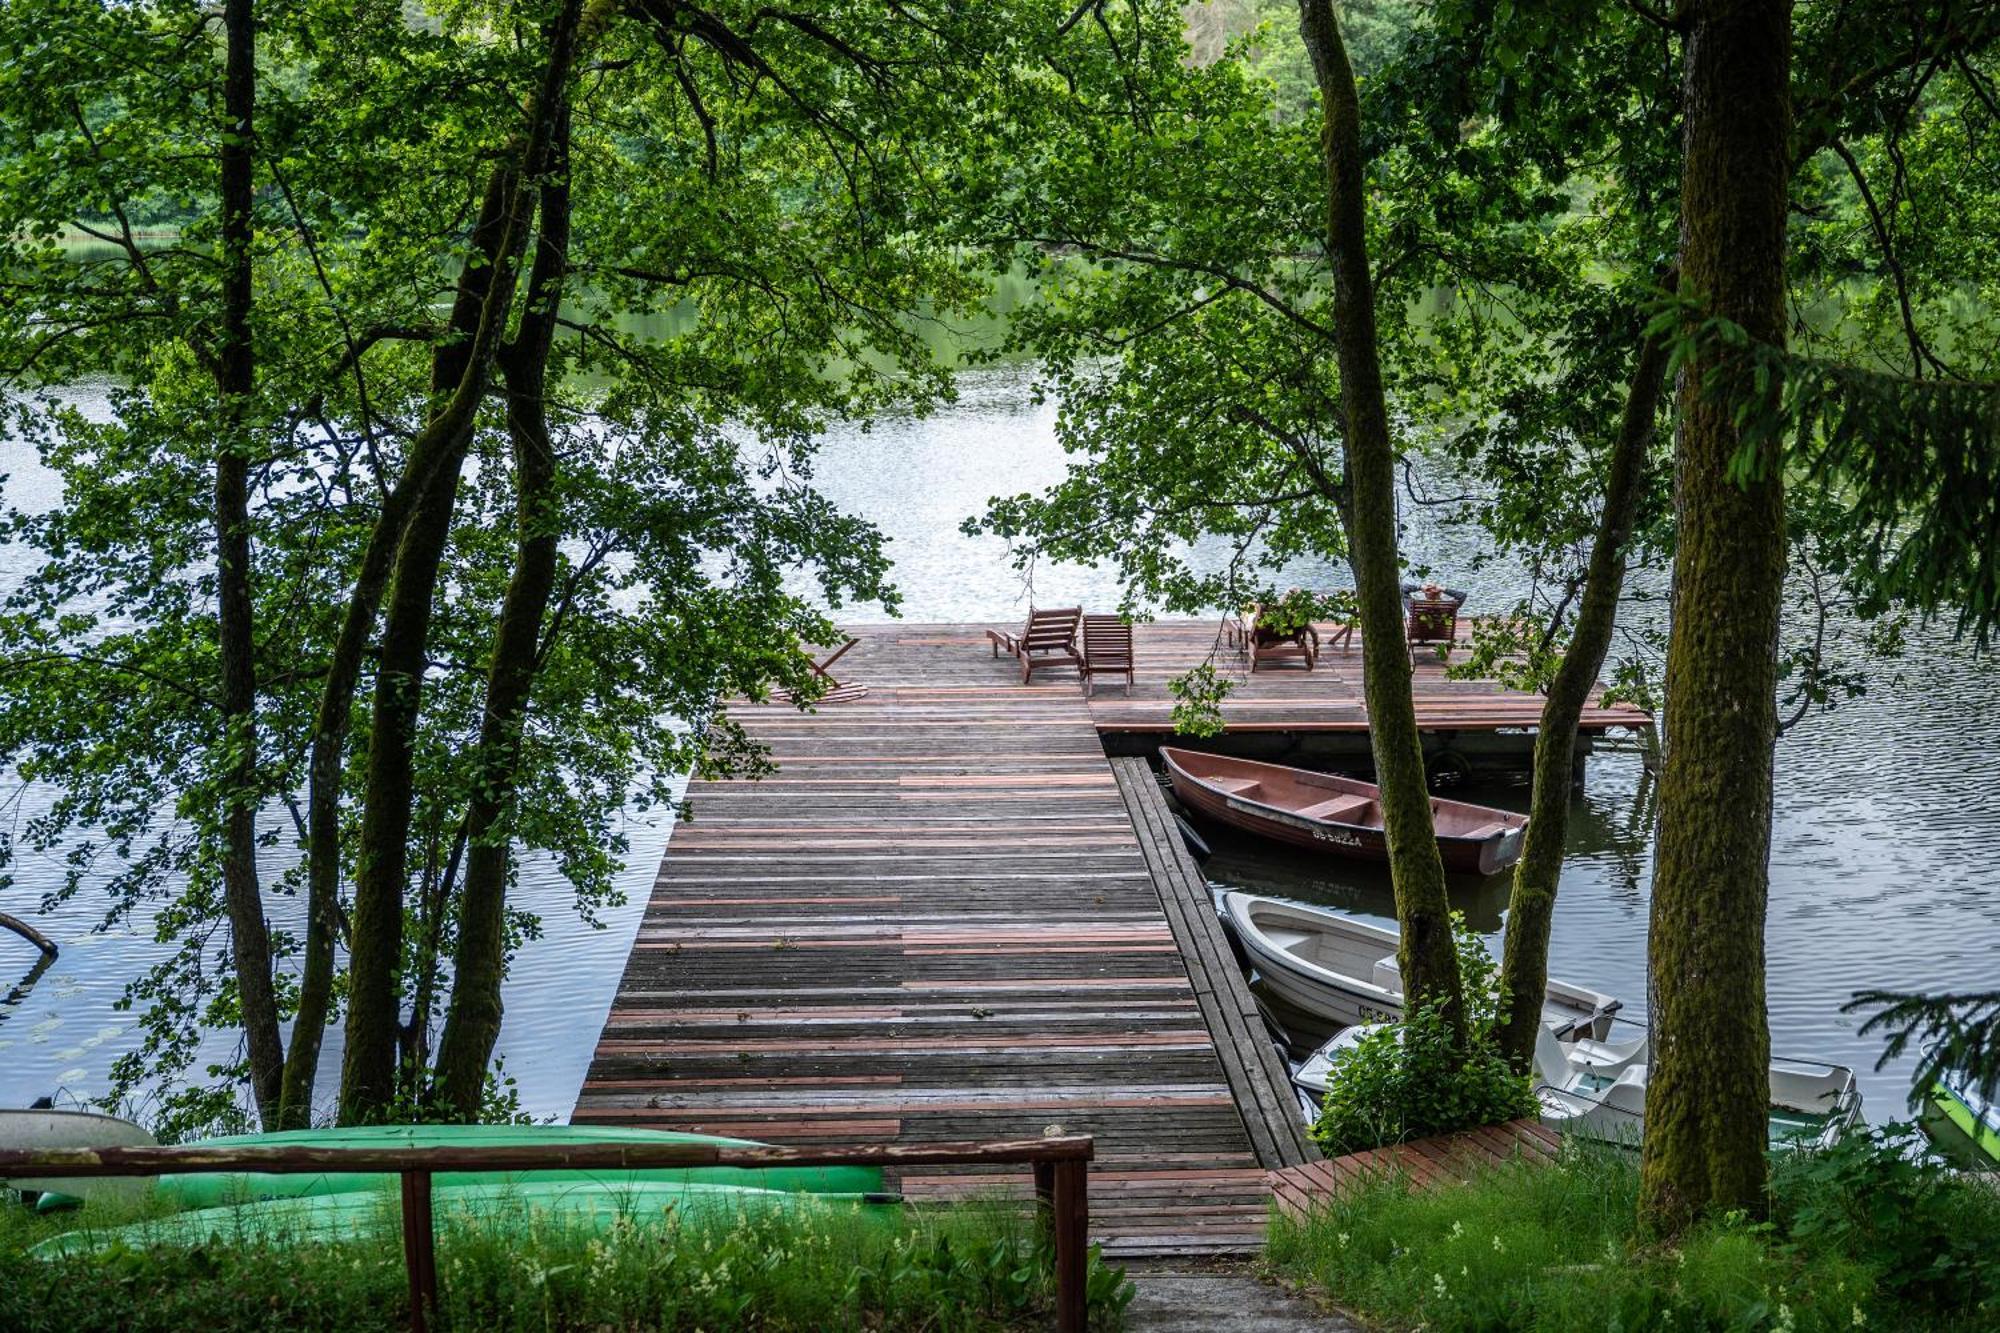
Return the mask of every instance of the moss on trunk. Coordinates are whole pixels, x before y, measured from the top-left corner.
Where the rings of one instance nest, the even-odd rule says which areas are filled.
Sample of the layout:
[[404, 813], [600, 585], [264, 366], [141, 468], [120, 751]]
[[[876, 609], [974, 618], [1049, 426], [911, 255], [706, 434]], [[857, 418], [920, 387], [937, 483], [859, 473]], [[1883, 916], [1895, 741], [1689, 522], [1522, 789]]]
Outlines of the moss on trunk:
[[[1669, 1234], [1706, 1212], [1762, 1209], [1766, 1189], [1767, 1036], [1764, 939], [1776, 708], [1776, 647], [1785, 559], [1784, 485], [1775, 447], [1763, 447], [1747, 478], [1731, 474], [1743, 446], [1731, 404], [1702, 391], [1718, 349], [1704, 343], [1683, 373], [1677, 450], [1677, 539], [1664, 713], [1666, 748], [1661, 780], [1649, 958], [1653, 1047], [1642, 1163], [1642, 1217]], [[1792, 7], [1784, 0], [1700, 0], [1688, 8], [1683, 81], [1682, 289], [1706, 315], [1732, 320], [1757, 341], [1781, 346], [1785, 338], [1784, 267], [1790, 152], [1789, 67]]]

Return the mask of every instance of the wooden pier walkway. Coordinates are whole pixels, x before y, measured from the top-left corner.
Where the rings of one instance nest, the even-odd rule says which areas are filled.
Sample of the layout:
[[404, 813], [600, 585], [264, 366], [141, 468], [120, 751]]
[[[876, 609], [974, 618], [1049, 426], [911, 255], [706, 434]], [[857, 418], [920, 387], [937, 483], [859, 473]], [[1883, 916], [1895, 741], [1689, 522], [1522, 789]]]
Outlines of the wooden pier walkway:
[[[1129, 702], [1115, 686], [1087, 702], [1069, 672], [1022, 685], [1013, 662], [990, 656], [981, 626], [868, 626], [838, 669], [868, 693], [806, 714], [786, 704], [731, 704], [730, 716], [772, 751], [773, 776], [692, 784], [692, 818], [675, 830], [573, 1117], [577, 1123], [659, 1126], [786, 1143], [913, 1142], [1090, 1133], [1098, 1145], [1091, 1186], [1093, 1237], [1116, 1255], [1231, 1252], [1261, 1245], [1270, 1197], [1266, 1172], [1310, 1157], [1283, 1077], [1192, 868], [1130, 768], [1114, 772], [1102, 735], [1126, 727], [1169, 727], [1165, 679], [1199, 660], [1213, 625], [1139, 626], [1139, 679]], [[1359, 688], [1329, 665], [1318, 672], [1258, 672], [1231, 705], [1235, 716], [1352, 729]], [[1530, 723], [1527, 697], [1484, 692], [1476, 711], [1441, 689], [1430, 716], [1492, 728]], [[900, 1183], [912, 1198], [1027, 1191], [1027, 1179], [913, 1170]]]

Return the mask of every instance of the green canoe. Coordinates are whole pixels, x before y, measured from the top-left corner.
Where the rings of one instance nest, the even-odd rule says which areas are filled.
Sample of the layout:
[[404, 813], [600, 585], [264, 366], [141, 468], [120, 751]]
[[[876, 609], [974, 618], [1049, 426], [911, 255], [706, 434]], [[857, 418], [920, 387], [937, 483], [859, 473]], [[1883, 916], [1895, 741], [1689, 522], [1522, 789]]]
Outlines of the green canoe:
[[[267, 1133], [213, 1138], [191, 1147], [275, 1147], [298, 1144], [320, 1148], [471, 1148], [610, 1143], [637, 1144], [695, 1143], [757, 1147], [752, 1141], [697, 1134], [619, 1127], [531, 1125], [389, 1125]], [[860, 1166], [742, 1168], [723, 1165], [639, 1170], [557, 1170], [527, 1173], [488, 1171], [438, 1173], [435, 1188], [522, 1183], [584, 1182], [610, 1186], [635, 1182], [661, 1184], [693, 1182], [776, 1191], [857, 1195], [881, 1192], [883, 1183], [880, 1169]], [[225, 1204], [395, 1190], [397, 1179], [393, 1173], [314, 1173], [286, 1174], [211, 1172], [160, 1176], [154, 1192], [177, 1209], [199, 1209]], [[44, 1207], [74, 1206], [75, 1201], [46, 1195]]]
[[[893, 1225], [898, 1213], [894, 1196], [767, 1190], [700, 1181], [631, 1181], [615, 1183], [573, 1179], [463, 1185], [433, 1189], [434, 1224], [443, 1233], [455, 1225], [507, 1230], [602, 1234], [621, 1222], [638, 1228], [675, 1222], [730, 1221], [742, 1215], [856, 1213], [879, 1225]], [[213, 1242], [276, 1245], [326, 1243], [399, 1233], [400, 1197], [392, 1190], [376, 1189], [291, 1197], [194, 1209], [107, 1229], [83, 1228], [42, 1241], [29, 1252], [46, 1259], [114, 1247], [187, 1246]]]

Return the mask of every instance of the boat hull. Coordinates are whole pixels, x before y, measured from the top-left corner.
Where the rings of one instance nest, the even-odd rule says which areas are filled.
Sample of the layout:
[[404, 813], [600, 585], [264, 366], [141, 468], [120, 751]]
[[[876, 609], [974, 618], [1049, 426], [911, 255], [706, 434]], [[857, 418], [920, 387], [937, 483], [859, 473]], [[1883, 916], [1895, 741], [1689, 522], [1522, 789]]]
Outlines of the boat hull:
[[1944, 1082], [1932, 1084], [1930, 1099], [1933, 1106], [1972, 1143], [1982, 1156], [1996, 1163], [2000, 1163], [2000, 1125], [1988, 1121], [2000, 1119], [2000, 1113], [1990, 1117], [1980, 1117], [1970, 1100]]
[[[1377, 826], [1306, 817], [1277, 805], [1232, 794], [1184, 766], [1176, 751], [1161, 751], [1177, 800], [1195, 813], [1257, 836], [1316, 853], [1381, 862], [1389, 860], [1385, 831]], [[1519, 861], [1526, 820], [1507, 812], [1493, 811], [1508, 823], [1497, 831], [1475, 838], [1440, 833], [1436, 838], [1440, 856], [1447, 871], [1485, 876], [1498, 873]], [[1262, 768], [1322, 781], [1326, 776], [1307, 771], [1238, 761], [1244, 769]], [[1378, 795], [1375, 786], [1344, 778], [1337, 790]]]
[[[1364, 1023], [1395, 1023], [1403, 1019], [1404, 1003], [1399, 976], [1381, 972], [1393, 968], [1400, 940], [1396, 931], [1339, 914], [1251, 894], [1232, 892], [1224, 896], [1224, 915], [1269, 994], [1284, 1005], [1334, 1029]], [[1551, 979], [1544, 1009], [1545, 1020], [1558, 1032], [1600, 1037], [1621, 1003], [1617, 998]], [[1314, 962], [1288, 949], [1283, 940], [1317, 933], [1337, 937], [1369, 963], [1367, 977]]]
[[[760, 1189], [696, 1181], [636, 1181], [613, 1184], [585, 1181], [521, 1181], [501, 1184], [440, 1186], [433, 1189], [434, 1218], [440, 1228], [465, 1227], [526, 1237], [552, 1234], [600, 1235], [625, 1227], [731, 1224], [744, 1216], [858, 1217], [889, 1227], [900, 1215], [896, 1195], [822, 1194]], [[398, 1196], [393, 1187], [362, 1191], [277, 1198], [196, 1209], [108, 1229], [79, 1229], [43, 1241], [28, 1252], [45, 1259], [114, 1247], [197, 1246], [216, 1240], [276, 1246], [331, 1244], [396, 1233], [400, 1225]]]

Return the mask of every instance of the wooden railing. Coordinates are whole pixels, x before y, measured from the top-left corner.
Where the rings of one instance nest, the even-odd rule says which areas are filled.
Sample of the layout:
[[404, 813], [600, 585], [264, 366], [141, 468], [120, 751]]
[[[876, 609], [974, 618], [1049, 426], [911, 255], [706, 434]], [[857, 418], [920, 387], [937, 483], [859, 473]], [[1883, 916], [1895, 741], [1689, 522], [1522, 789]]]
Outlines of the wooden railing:
[[1083, 1333], [1086, 1317], [1087, 1247], [1087, 1168], [1095, 1147], [1090, 1136], [1068, 1136], [1019, 1141], [875, 1145], [844, 1148], [604, 1143], [474, 1148], [156, 1147], [0, 1151], [0, 1179], [112, 1177], [207, 1172], [248, 1172], [282, 1174], [395, 1173], [401, 1177], [401, 1216], [413, 1331], [423, 1333], [438, 1302], [431, 1189], [434, 1174], [459, 1171], [528, 1173], [564, 1169], [616, 1171], [718, 1166], [747, 1168], [868, 1165], [884, 1167], [983, 1165], [1031, 1165], [1039, 1209], [1054, 1246], [1057, 1328], [1064, 1333]]

